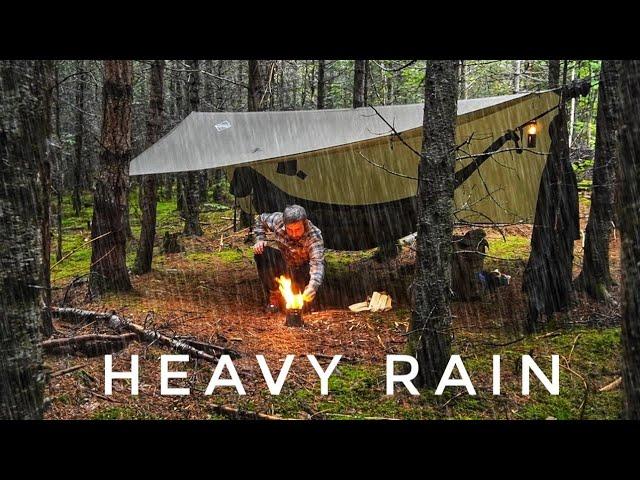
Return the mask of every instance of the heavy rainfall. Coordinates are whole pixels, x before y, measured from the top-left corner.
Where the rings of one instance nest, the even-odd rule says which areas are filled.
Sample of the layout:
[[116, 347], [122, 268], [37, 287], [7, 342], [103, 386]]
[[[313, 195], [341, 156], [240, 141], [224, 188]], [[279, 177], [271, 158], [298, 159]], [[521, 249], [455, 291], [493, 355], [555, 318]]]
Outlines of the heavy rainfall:
[[[0, 62], [0, 262], [0, 419], [62, 419], [597, 419], [640, 418], [639, 298], [640, 228], [638, 137], [640, 130], [640, 62], [602, 60], [42, 60]], [[409, 374], [399, 363], [387, 367], [392, 355], [411, 359], [411, 379], [388, 387], [387, 378]], [[442, 377], [473, 378], [474, 395], [460, 382], [443, 388]], [[200, 394], [165, 394], [172, 389]], [[280, 379], [277, 397], [269, 393]], [[551, 378], [559, 393], [550, 395]]]

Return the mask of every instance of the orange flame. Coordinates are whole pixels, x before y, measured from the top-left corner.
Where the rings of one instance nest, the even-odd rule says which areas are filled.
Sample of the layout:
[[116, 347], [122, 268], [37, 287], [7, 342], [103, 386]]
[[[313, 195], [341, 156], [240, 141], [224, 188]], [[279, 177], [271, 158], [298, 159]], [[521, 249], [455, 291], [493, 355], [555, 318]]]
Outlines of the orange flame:
[[275, 279], [279, 285], [279, 289], [285, 300], [287, 309], [301, 309], [304, 303], [303, 294], [301, 293], [294, 294], [292, 290], [291, 283], [291, 279], [287, 278], [283, 275]]

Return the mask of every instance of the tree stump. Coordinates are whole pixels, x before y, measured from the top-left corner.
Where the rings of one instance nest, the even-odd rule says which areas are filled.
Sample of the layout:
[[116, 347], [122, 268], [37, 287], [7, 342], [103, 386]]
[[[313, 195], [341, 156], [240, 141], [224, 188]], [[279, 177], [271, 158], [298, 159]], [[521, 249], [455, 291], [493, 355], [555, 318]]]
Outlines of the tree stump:
[[468, 231], [464, 236], [454, 235], [453, 238], [452, 278], [451, 287], [458, 300], [468, 301], [480, 298], [482, 293], [482, 284], [477, 275], [478, 273], [483, 271], [484, 257], [485, 249], [489, 246], [486, 240], [486, 234], [484, 230], [480, 229], [476, 229]]
[[179, 253], [185, 250], [179, 241], [179, 233], [173, 233], [165, 232], [163, 240], [163, 253]]

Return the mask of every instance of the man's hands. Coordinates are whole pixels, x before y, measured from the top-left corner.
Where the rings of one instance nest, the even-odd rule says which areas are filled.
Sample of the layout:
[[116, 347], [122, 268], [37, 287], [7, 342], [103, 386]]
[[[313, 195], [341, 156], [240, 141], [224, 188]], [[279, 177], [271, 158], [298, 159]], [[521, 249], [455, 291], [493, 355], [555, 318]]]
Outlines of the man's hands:
[[257, 254], [262, 254], [266, 245], [266, 242], [262, 240], [260, 240], [256, 242], [253, 248], [254, 253]]
[[311, 302], [314, 300], [316, 293], [315, 289], [309, 285], [307, 285], [303, 293], [303, 298], [305, 302]]

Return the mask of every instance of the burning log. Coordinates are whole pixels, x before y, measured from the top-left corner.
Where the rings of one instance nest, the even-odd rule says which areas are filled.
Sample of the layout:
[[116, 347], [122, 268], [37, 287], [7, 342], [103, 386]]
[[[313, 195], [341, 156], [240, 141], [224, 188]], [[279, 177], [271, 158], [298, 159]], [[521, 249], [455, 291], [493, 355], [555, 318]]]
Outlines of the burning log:
[[304, 305], [304, 298], [302, 293], [293, 293], [292, 284], [292, 280], [282, 275], [276, 279], [279, 285], [279, 289], [285, 301], [286, 307], [286, 317], [285, 326], [296, 327], [301, 327], [304, 325], [302, 317], [302, 309]]
[[[83, 310], [74, 308], [67, 308], [51, 307], [52, 314], [65, 318], [73, 317], [78, 318], [82, 321], [89, 320], [102, 320], [107, 322], [110, 327], [116, 330], [128, 330], [136, 334], [141, 338], [150, 342], [155, 342], [191, 356], [212, 362], [217, 362], [217, 354], [209, 354], [182, 341], [171, 338], [156, 331], [146, 329], [128, 320], [113, 313], [110, 314]], [[237, 351], [213, 345], [208, 346], [217, 352], [231, 356], [233, 358], [238, 358], [242, 355]]]

